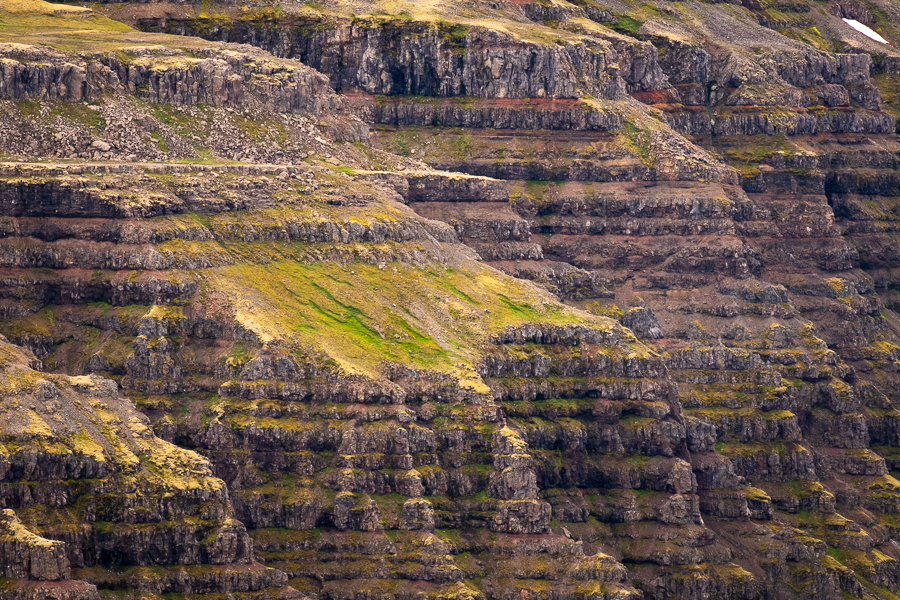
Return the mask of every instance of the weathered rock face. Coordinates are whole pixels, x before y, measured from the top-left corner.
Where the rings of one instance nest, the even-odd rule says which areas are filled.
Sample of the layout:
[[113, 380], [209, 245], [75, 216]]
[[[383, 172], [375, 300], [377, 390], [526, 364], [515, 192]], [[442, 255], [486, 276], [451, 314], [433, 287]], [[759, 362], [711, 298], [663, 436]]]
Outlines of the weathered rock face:
[[277, 55], [296, 58], [328, 76], [333, 88], [343, 91], [362, 91], [369, 94], [452, 97], [461, 96], [496, 98], [576, 98], [588, 93], [598, 98], [617, 99], [625, 92], [625, 84], [619, 76], [619, 58], [615, 47], [601, 39], [574, 40], [564, 46], [552, 46], [529, 40], [526, 25], [522, 38], [485, 28], [434, 24], [404, 20], [290, 18], [261, 28], [252, 23], [232, 23], [212, 30], [190, 21], [171, 23], [169, 28], [178, 33], [248, 43], [262, 47]]
[[[744, 180], [744, 187], [689, 183], [509, 183], [511, 206], [493, 210], [494, 202], [413, 202], [414, 209], [452, 224], [460, 236], [496, 266], [541, 282], [599, 312], [619, 318], [643, 338], [659, 339], [665, 363], [678, 388], [677, 413], [666, 403], [649, 414], [646, 401], [619, 422], [618, 436], [604, 436], [596, 447], [666, 457], [690, 449], [687, 484], [666, 483], [673, 500], [644, 508], [628, 496], [581, 509], [565, 494], [566, 503], [552, 514], [561, 521], [583, 522], [587, 513], [605, 522], [645, 522], [649, 515], [663, 523], [703, 523], [717, 532], [682, 554], [649, 549], [659, 529], [629, 530], [629, 538], [599, 541], [603, 549], [615, 544], [645, 597], [761, 597], [768, 589], [785, 598], [858, 591], [862, 581], [872, 581], [860, 562], [824, 560], [826, 546], [868, 562], [890, 550], [889, 537], [874, 532], [891, 518], [893, 501], [879, 495], [893, 483], [883, 456], [868, 448], [894, 444], [895, 399], [873, 379], [893, 380], [893, 368], [882, 365], [896, 343], [880, 315], [891, 294], [878, 298], [872, 276], [886, 277], [887, 243], [837, 229], [842, 214], [853, 221], [850, 231], [873, 231], [864, 222], [858, 193], [860, 188], [895, 195], [890, 171], [896, 160], [862, 144], [853, 157], [887, 167], [882, 174], [853, 180], [836, 169], [834, 155], [777, 158]], [[601, 283], [585, 303], [585, 287], [573, 293], [544, 274], [566, 263]], [[589, 486], [575, 478], [578, 462], [566, 454], [565, 477], [544, 471], [544, 463], [535, 460], [540, 490]], [[758, 557], [784, 556], [781, 568], [766, 568], [762, 577], [724, 567], [734, 556], [730, 551]], [[501, 363], [491, 368], [508, 377], [519, 373], [550, 377], [558, 373], [548, 362], [516, 358], [517, 373]], [[672, 564], [714, 563], [718, 587], [708, 588], [703, 577], [672, 576]], [[823, 544], [812, 552], [789, 549], [784, 540], [794, 526]], [[587, 419], [610, 415], [595, 408], [590, 417], [572, 406], [564, 415], [575, 420], [557, 425], [566, 434], [583, 428]], [[531, 445], [552, 448], [569, 443], [565, 437], [545, 438], [545, 425], [537, 425], [540, 437], [522, 436]], [[601, 469], [609, 487], [625, 487], [632, 476], [605, 464]], [[811, 167], [807, 175], [786, 170], [802, 160]], [[558, 388], [540, 388], [540, 398], [557, 397]], [[861, 509], [883, 515], [850, 520]], [[832, 188], [839, 208], [833, 211], [828, 199]], [[753, 523], [768, 520], [779, 533]], [[716, 546], [712, 539], [732, 539], [733, 543]], [[865, 263], [853, 245], [865, 246]], [[473, 156], [471, 169], [477, 173], [481, 163]], [[525, 246], [538, 248], [515, 256]], [[523, 490], [528, 480], [517, 475]]]
[[[157, 46], [126, 46], [116, 52], [72, 54], [27, 45], [0, 43], [0, 101], [4, 115], [0, 129], [10, 154], [135, 162], [172, 159], [242, 159], [258, 163], [279, 163], [297, 161], [328, 146], [322, 136], [355, 142], [368, 140], [368, 128], [355, 117], [348, 116], [349, 102], [331, 91], [324, 76], [295, 62], [282, 61], [248, 46], [195, 47], [186, 51]], [[140, 97], [140, 101], [128, 100], [127, 93]], [[318, 113], [323, 117], [316, 121], [308, 115]], [[151, 111], [145, 102], [158, 103]], [[186, 110], [173, 120], [175, 110]], [[52, 202], [78, 201], [58, 198]], [[247, 125], [258, 120], [260, 126]]]
[[[825, 51], [766, 28], [797, 29], [799, 8], [697, 4], [632, 9], [626, 4], [477, 2], [434, 20], [398, 15], [350, 17], [333, 6], [279, 14], [228, 7], [204, 16], [173, 6], [126, 8], [174, 16], [141, 21], [144, 27], [254, 44], [325, 72], [243, 48], [199, 46], [187, 53], [132, 48], [86, 60], [10, 46], [4, 89], [48, 100], [92, 99], [101, 119], [132, 124], [141, 143], [170, 148], [157, 154], [122, 153], [133, 140], [109, 138], [114, 125], [88, 124], [77, 139], [45, 131], [61, 104], [6, 103], [10, 117], [0, 125], [14, 152], [97, 160], [219, 157], [213, 165], [5, 165], [0, 172], [0, 331], [35, 354], [54, 382], [88, 373], [109, 395], [72, 405], [124, 435], [100, 431], [101, 459], [64, 441], [17, 437], [0, 456], [5, 516], [0, 545], [16, 583], [0, 594], [38, 599], [57, 583], [74, 599], [124, 589], [150, 595], [174, 593], [357, 598], [885, 598], [899, 591], [897, 436], [896, 240], [897, 146], [891, 94], [877, 90], [870, 74], [891, 74], [893, 59], [846, 43]], [[359, 128], [346, 116], [306, 117], [311, 110], [353, 110], [378, 128], [371, 148], [330, 143]], [[50, 385], [31, 391], [41, 419], [73, 414]], [[584, 310], [566, 308], [545, 291], [477, 264], [476, 260], [531, 281]], [[127, 112], [122, 94], [137, 96], [153, 108]], [[147, 416], [142, 416], [100, 376], [114, 379]], [[252, 156], [287, 165], [222, 164]], [[0, 432], [17, 432], [18, 404]]]
[[[485, 27], [422, 22], [406, 18], [343, 18], [338, 16], [270, 14], [255, 19], [225, 11], [216, 17], [190, 15], [182, 9], [168, 9], [168, 19], [142, 18], [140, 9], [132, 18], [144, 29], [257, 45], [277, 55], [296, 58], [328, 75], [334, 89], [379, 96], [376, 102], [362, 102], [359, 110], [370, 122], [401, 125], [546, 129], [596, 128], [571, 115], [560, 115], [507, 103], [502, 111], [449, 103], [436, 109], [432, 104], [386, 99], [380, 96], [405, 96], [525, 99], [582, 98], [619, 100], [625, 92], [664, 111], [666, 122], [679, 132], [695, 135], [727, 135], [847, 133], [890, 133], [895, 125], [892, 115], [868, 113], [882, 110], [883, 96], [870, 80], [874, 59], [867, 53], [829, 53], [771, 32], [762, 15], [712, 13], [706, 23], [650, 20], [636, 32], [638, 39], [609, 30], [609, 26], [621, 31], [622, 21], [601, 7], [518, 2], [501, 8], [511, 27], [502, 33]], [[546, 31], [529, 23], [552, 24], [561, 45], [545, 45]], [[732, 39], [735, 29], [744, 32], [748, 39], [736, 46]], [[701, 106], [722, 107], [714, 111], [697, 110]], [[878, 54], [879, 64], [894, 64]]]
[[[96, 585], [108, 586], [112, 568], [154, 566], [155, 572], [122, 578], [117, 586], [157, 593], [253, 591], [271, 597], [297, 594], [285, 585], [285, 575], [254, 562], [253, 547], [243, 525], [231, 518], [231, 508], [225, 483], [212, 477], [206, 459], [155, 437], [147, 419], [128, 400], [118, 395], [116, 382], [96, 376], [70, 377], [43, 375], [31, 369], [35, 357], [2, 340], [4, 399], [0, 413], [3, 424], [0, 478], [3, 494], [0, 516], [0, 562], [4, 579], [3, 597], [25, 599], [51, 597], [67, 600], [99, 598]], [[192, 565], [190, 575], [181, 565]]]
[[156, 47], [126, 47], [117, 54], [97, 55], [88, 60], [73, 60], [70, 55], [18, 44], [1, 44], [0, 49], [0, 100], [90, 101], [106, 91], [134, 93], [148, 102], [168, 104], [209, 104], [217, 106], [234, 106], [254, 101], [279, 112], [339, 112], [342, 108], [341, 99], [325, 92], [327, 85], [320, 74], [296, 64], [288, 65], [245, 48], [207, 50], [189, 57], [182, 51]]
[[[55, 277], [37, 286], [11, 278], [9, 299], [27, 287], [39, 298], [58, 295], [53, 320], [102, 332], [89, 350], [53, 326], [42, 335], [15, 316], [5, 323], [23, 325], [15, 340], [36, 350], [48, 369], [99, 371], [145, 399], [161, 436], [205, 453], [233, 492], [234, 520], [225, 503], [219, 523], [200, 546], [172, 544], [163, 537], [135, 537], [127, 525], [113, 525], [89, 541], [70, 533], [66, 543], [102, 548], [101, 555], [76, 555], [76, 577], [84, 571], [102, 588], [128, 587], [159, 594], [175, 590], [212, 594], [227, 583], [201, 570], [195, 580], [178, 582], [167, 572], [136, 583], [117, 571], [99, 571], [98, 567], [201, 562], [222, 565], [252, 558], [242, 523], [249, 526], [262, 559], [286, 573], [293, 585], [315, 594], [364, 593], [375, 577], [396, 586], [424, 585], [437, 593], [464, 597], [478, 594], [456, 556], [497, 551], [478, 531], [500, 536], [507, 547], [485, 566], [497, 595], [509, 595], [517, 583], [537, 579], [574, 593], [588, 579], [599, 579], [626, 597], [636, 596], [624, 567], [552, 530], [554, 503], [542, 498], [541, 489], [560, 476], [593, 487], [625, 484], [659, 491], [662, 497], [688, 493], [688, 499], [658, 508], [664, 522], [694, 522], [690, 505], [697, 502], [687, 464], [671, 457], [683, 445], [683, 427], [661, 421], [667, 411], [656, 412], [640, 431], [632, 432], [615, 425], [615, 408], [603, 408], [609, 421], [602, 431], [534, 431], [532, 422], [504, 406], [537, 399], [535, 388], [546, 386], [552, 376], [559, 391], [546, 390], [540, 396], [589, 398], [597, 385], [624, 402], [640, 403], [671, 391], [660, 361], [626, 330], [605, 318], [575, 325], [547, 311], [552, 298], [526, 287], [530, 295], [518, 297], [514, 282], [505, 284], [514, 312], [504, 313], [471, 369], [483, 389], [461, 386], [460, 379], [421, 369], [395, 368], [381, 378], [347, 377], [313, 357], [302, 359], [284, 342], [261, 339], [277, 331], [239, 320], [230, 307], [217, 315], [203, 297], [222, 292], [210, 290], [207, 278], [231, 277], [217, 269], [237, 267], [245, 259], [209, 262], [210, 253], [245, 240], [285, 252], [295, 230], [317, 232], [307, 251], [325, 246], [352, 274], [370, 269], [384, 286], [384, 265], [406, 270], [424, 260], [420, 252], [452, 251], [465, 254], [450, 227], [423, 220], [400, 203], [385, 204], [374, 195], [345, 210], [356, 211], [356, 223], [305, 213], [304, 200], [269, 222], [267, 203], [231, 215], [228, 211], [208, 214], [201, 230], [176, 226], [182, 217], [167, 211], [133, 221], [126, 234], [114, 208], [77, 202], [53, 218], [55, 243], [82, 237], [69, 263], [108, 269], [96, 261], [110, 243], [126, 256], [153, 256], [169, 243], [192, 244], [178, 260], [153, 264], [165, 273], [122, 280], [90, 271], [90, 281]], [[450, 193], [473, 200], [503, 198], [504, 184], [480, 177], [410, 172], [402, 181], [389, 180], [413, 198], [428, 200]], [[213, 182], [194, 167], [172, 168], [181, 174], [158, 190], [159, 198], [172, 198], [172, 212], [189, 212], [204, 196], [229, 194], [233, 181]], [[37, 171], [9, 165], [9, 178], [19, 180], [25, 201], [37, 213], [73, 174], [58, 166]], [[565, 476], [553, 458], [556, 437], [574, 435], [568, 444], [595, 452], [593, 439], [610, 441], [585, 464], [585, 471]], [[661, 455], [665, 458], [613, 476], [593, 462], [630, 451]], [[117, 190], [135, 185], [142, 166], [118, 166], [112, 173], [90, 175], [97, 188]], [[283, 579], [265, 579], [255, 568], [239, 569], [232, 592], [258, 591], [283, 584]], [[348, 534], [366, 534], [361, 570], [343, 571], [335, 560], [348, 550]], [[476, 302], [478, 310], [466, 309], [468, 315], [512, 309], [476, 288], [462, 287], [465, 302]], [[135, 503], [121, 513], [105, 512], [96, 517], [115, 524], [150, 518], [131, 511], [163, 510]], [[242, 176], [244, 187], [265, 181], [271, 195], [297, 185], [265, 175]], [[359, 221], [359, 210], [391, 211], [406, 220], [392, 223]], [[105, 218], [109, 241], [88, 241], [85, 226]], [[585, 520], [583, 498], [561, 499], [559, 510]], [[185, 397], [184, 409], [172, 411], [164, 398]], [[322, 563], [332, 565], [328, 583], [317, 583]], [[263, 316], [271, 309], [258, 302], [251, 312]], [[135, 307], [132, 301], [156, 296], [156, 302]], [[181, 280], [178, 286], [160, 287], [155, 282]], [[194, 190], [182, 208], [174, 200]], [[456, 262], [456, 268], [475, 268], [475, 262]], [[458, 529], [463, 537], [434, 532]]]
[[12, 509], [4, 509], [2, 513], [3, 541], [0, 547], [0, 555], [4, 569], [3, 576], [12, 579], [47, 581], [65, 580], [70, 578], [70, 566], [65, 551], [65, 543], [48, 540], [32, 533], [25, 528]]

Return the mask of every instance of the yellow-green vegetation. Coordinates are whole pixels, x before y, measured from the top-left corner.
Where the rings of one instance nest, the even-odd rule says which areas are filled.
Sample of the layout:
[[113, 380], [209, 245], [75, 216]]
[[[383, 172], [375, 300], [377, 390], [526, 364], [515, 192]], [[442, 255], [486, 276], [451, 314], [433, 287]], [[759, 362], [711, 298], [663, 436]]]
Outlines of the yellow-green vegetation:
[[832, 44], [824, 38], [817, 27], [813, 26], [804, 26], [804, 22], [800, 22], [797, 26], [783, 28], [779, 28], [778, 32], [785, 36], [807, 44], [819, 50], [828, 51], [833, 51]]
[[624, 311], [617, 305], [613, 303], [601, 304], [594, 300], [586, 309], [593, 314], [608, 317], [613, 319], [619, 321], [624, 317]]
[[438, 33], [453, 45], [461, 45], [470, 28], [475, 27], [489, 28], [521, 41], [537, 43], [552, 43], [581, 40], [584, 36], [543, 24], [524, 22], [513, 14], [505, 13], [502, 7], [495, 6], [488, 10], [477, 5], [463, 6], [449, 5], [439, 0], [377, 0], [367, 5], [368, 11], [364, 14], [359, 12], [362, 7], [340, 3], [336, 4], [316, 3], [308, 4], [302, 8], [318, 17], [322, 15], [354, 18], [359, 26], [365, 26], [370, 23], [374, 26], [392, 20], [400, 27], [415, 28], [421, 23], [437, 29]]
[[4, 509], [0, 511], [0, 538], [11, 538], [17, 543], [26, 545], [28, 547], [52, 548], [55, 546], [62, 547], [62, 542], [54, 541], [44, 538], [26, 529], [12, 509]]
[[104, 120], [100, 112], [89, 107], [83, 104], [67, 102], [57, 102], [50, 105], [50, 114], [51, 118], [59, 118], [74, 123], [83, 125], [89, 129], [96, 130], [104, 126]]
[[131, 31], [131, 27], [96, 14], [91, 9], [60, 4], [54, 4], [40, 0], [5, 0], [0, 6], [0, 36], [11, 35], [27, 35], [39, 30], [53, 30], [61, 33], [88, 34], [95, 32], [120, 32]]
[[900, 481], [890, 475], [883, 475], [874, 479], [867, 489], [869, 497], [879, 499], [896, 501], [900, 500]]
[[777, 153], [783, 154], [787, 157], [792, 156], [797, 152], [784, 134], [770, 135], [761, 134], [754, 136], [732, 136], [722, 138], [723, 144], [728, 146], [725, 152], [726, 160], [741, 172], [744, 177], [751, 177], [759, 175], [759, 165], [765, 162], [767, 158]]
[[761, 454], [765, 456], [769, 456], [773, 454], [778, 454], [782, 459], [788, 457], [792, 454], [809, 455], [809, 450], [799, 444], [790, 442], [754, 443], [739, 443], [721, 442], [716, 444], [716, 451], [719, 453], [729, 457], [739, 456], [747, 458], [754, 458]]
[[636, 35], [643, 24], [643, 22], [627, 15], [623, 15], [618, 17], [616, 21], [611, 25], [612, 29], [624, 34], [632, 36]]
[[118, 38], [117, 34], [131, 32], [131, 28], [124, 24], [94, 13], [91, 9], [74, 6], [48, 3], [42, 0], [5, 0], [0, 5], [0, 42], [10, 42], [48, 45], [59, 50], [101, 49], [110, 50], [115, 49], [107, 44]]
[[770, 0], [763, 0], [755, 5], [755, 12], [761, 16], [770, 24], [780, 26], [779, 31], [783, 28], [794, 27], [803, 27], [809, 25], [809, 21], [806, 11], [802, 12], [796, 11], [793, 6], [783, 4]]
[[[136, 438], [143, 464], [150, 473], [158, 477], [159, 481], [167, 491], [202, 490], [220, 490], [225, 486], [224, 482], [211, 476], [206, 459], [191, 451], [182, 449], [151, 434]], [[146, 432], [147, 427], [133, 418], [128, 424], [133, 433], [139, 435]]]
[[[62, 51], [119, 52], [122, 48], [135, 46], [134, 31], [131, 27], [100, 14], [102, 7], [96, 4], [91, 8], [46, 2], [42, 0], [3, 0], [0, 4], [0, 42], [47, 46]], [[155, 44], [188, 51], [192, 48], [210, 46], [207, 42], [195, 38], [161, 34], [141, 33], [141, 44], [151, 45]]]
[[788, 487], [792, 490], [794, 498], [802, 499], [809, 498], [816, 495], [824, 496], [834, 498], [834, 495], [830, 492], [818, 481], [799, 481], [788, 484]]
[[777, 392], [786, 390], [786, 388], [773, 388], [772, 386], [746, 382], [733, 382], [735, 383], [697, 384], [680, 390], [683, 404], [691, 408], [698, 407], [702, 408], [733, 405], [736, 401], [743, 405], [749, 406], [760, 398], [770, 398], [775, 396]]
[[879, 90], [880, 90], [885, 102], [885, 110], [896, 117], [900, 116], [900, 75], [896, 74], [875, 74], [874, 81]]
[[851, 291], [848, 285], [848, 281], [844, 279], [836, 277], [826, 278], [825, 281], [834, 291], [838, 298], [847, 296]]
[[72, 436], [72, 447], [74, 451], [91, 457], [98, 462], [105, 461], [106, 458], [103, 447], [96, 441], [86, 429], [81, 430]]
[[522, 202], [535, 206], [540, 213], [546, 212], [548, 207], [552, 206], [554, 199], [558, 197], [560, 189], [565, 182], [559, 181], [544, 181], [530, 180], [523, 182], [523, 186], [515, 185], [509, 193], [509, 197], [511, 204], [515, 205]]
[[[553, 399], [538, 401], [507, 401], [502, 404], [507, 414], [513, 416], [542, 416], [555, 419], [568, 416], [572, 417], [582, 414], [590, 413], [596, 402], [591, 399]], [[646, 404], [658, 404], [651, 402], [646, 402]]]
[[649, 134], [638, 126], [633, 119], [627, 119], [624, 124], [620, 137], [624, 146], [639, 157], [642, 162], [648, 167], [652, 167], [654, 163], [653, 155], [651, 153], [651, 140]]
[[[170, 127], [180, 135], [189, 135], [193, 133], [192, 129], [196, 128], [198, 124], [198, 119], [187, 114], [180, 107], [176, 106], [156, 104], [146, 104], [137, 100], [135, 101], [146, 106], [153, 115], [161, 122]], [[203, 118], [208, 119], [213, 117], [209, 107], [205, 106], [195, 107], [195, 110], [200, 110]]]
[[876, 567], [883, 568], [896, 560], [875, 549], [868, 552], [852, 548], [828, 547], [826, 558], [831, 559], [837, 565], [823, 562], [829, 569], [836, 570], [841, 568], [849, 572], [848, 567], [864, 586], [872, 591], [877, 591], [878, 597], [892, 599], [898, 598], [884, 587], [871, 583], [868, 579], [877, 577]]
[[273, 119], [248, 118], [240, 113], [234, 113], [232, 120], [235, 126], [243, 132], [252, 141], [257, 142], [266, 139], [274, 140], [278, 142], [285, 142], [288, 138], [287, 133], [281, 124]]
[[[108, 399], [109, 388], [104, 386], [103, 380], [92, 376], [69, 377], [42, 374], [28, 368], [28, 358], [4, 342], [0, 347], [2, 367], [0, 385], [3, 391], [3, 409], [16, 409], [4, 429], [4, 446], [14, 452], [24, 451], [60, 455], [74, 454], [115, 465], [130, 477], [139, 477], [149, 484], [173, 492], [180, 490], [220, 490], [225, 483], [211, 476], [207, 461], [192, 451], [182, 449], [154, 436], [142, 415], [129, 403], [122, 398]], [[49, 408], [34, 398], [38, 387], [56, 389], [55, 407]]]
[[712, 578], [748, 584], [753, 580], [753, 576], [741, 567], [733, 563], [722, 564], [712, 563], [701, 563], [692, 565], [676, 566], [672, 567], [673, 573], [676, 579], [698, 580], [700, 579], [704, 580]]
[[750, 500], [759, 502], [770, 503], [772, 498], [764, 491], [758, 488], [747, 486], [749, 487], [742, 488], [744, 492], [747, 499]]
[[744, 408], [734, 409], [717, 406], [712, 406], [699, 409], [686, 409], [684, 413], [704, 417], [715, 422], [726, 421], [737, 418], [748, 419], [759, 419], [767, 421], [790, 419], [796, 417], [792, 412], [784, 410], [777, 410], [763, 411], [751, 408]]
[[[301, 20], [295, 24], [291, 15], [285, 16], [289, 23], [309, 31], [323, 31], [332, 25], [321, 17], [340, 17], [353, 20], [357, 27], [395, 27], [421, 32], [425, 26], [430, 28], [448, 42], [454, 51], [460, 51], [471, 27], [486, 27], [522, 41], [541, 43], [554, 43], [558, 40], [578, 40], [583, 36], [556, 28], [559, 23], [550, 21], [543, 24], [525, 22], [514, 13], [504, 12], [503, 6], [494, 6], [489, 10], [477, 5], [462, 7], [450, 6], [438, 0], [413, 1], [409, 0], [379, 0], [364, 6], [339, 3], [325, 3], [312, 0], [296, 7], [303, 16], [310, 15], [317, 19], [312, 23]], [[191, 28], [203, 33], [249, 25], [258, 28], [277, 28], [284, 25], [280, 4], [273, 7], [241, 7], [235, 10], [202, 5], [186, 6]]]
[[527, 445], [525, 442], [517, 432], [507, 426], [502, 428], [499, 432], [499, 434], [511, 448], [511, 454], [523, 454], [527, 452]]
[[[485, 143], [459, 128], [438, 129], [439, 135], [434, 131], [426, 131], [413, 127], [404, 127], [395, 130], [389, 127], [381, 126], [376, 129], [382, 133], [380, 142], [383, 149], [402, 156], [416, 155], [426, 160], [443, 160], [450, 156], [460, 160], [467, 158], [472, 150], [481, 150]], [[443, 99], [416, 96], [410, 97], [403, 97], [404, 102], [428, 103], [436, 106], [442, 102], [451, 102], [456, 105], [462, 105], [468, 108], [474, 107], [478, 100], [468, 98], [461, 100], [457, 98]], [[375, 96], [376, 103], [384, 102], [383, 96]]]
[[323, 352], [347, 372], [378, 376], [386, 360], [426, 369], [455, 373], [463, 385], [483, 392], [486, 388], [471, 366], [492, 335], [509, 326], [528, 322], [569, 323], [577, 319], [603, 329], [616, 326], [609, 320], [577, 312], [559, 304], [533, 286], [474, 263], [453, 269], [434, 264], [419, 266], [396, 262], [378, 265], [359, 262], [342, 265], [331, 262], [308, 264], [284, 259], [266, 264], [240, 264], [210, 272], [211, 286], [228, 294], [238, 321], [259, 335], [262, 341], [281, 339]]

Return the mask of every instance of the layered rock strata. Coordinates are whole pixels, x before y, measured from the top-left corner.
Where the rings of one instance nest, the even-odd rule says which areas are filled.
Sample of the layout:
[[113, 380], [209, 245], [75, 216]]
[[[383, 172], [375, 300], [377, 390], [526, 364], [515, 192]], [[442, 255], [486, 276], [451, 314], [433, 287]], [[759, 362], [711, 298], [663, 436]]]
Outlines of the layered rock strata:
[[265, 567], [254, 560], [253, 545], [243, 525], [234, 519], [226, 483], [212, 476], [208, 461], [195, 453], [177, 447], [153, 435], [149, 420], [119, 393], [115, 382], [95, 375], [76, 377], [46, 375], [32, 369], [40, 364], [33, 355], [3, 340], [3, 434], [0, 470], [4, 492], [0, 526], [0, 555], [4, 579], [2, 595], [8, 598], [98, 599], [97, 587], [130, 588], [147, 593], [251, 593], [257, 597], [300, 598], [299, 594], [287, 586], [285, 573]]
[[[259, 559], [287, 575], [293, 588], [321, 598], [523, 598], [728, 598], [891, 597], [898, 591], [896, 438], [893, 199], [897, 194], [895, 125], [889, 84], [893, 49], [881, 56], [860, 40], [827, 50], [773, 31], [801, 27], [799, 7], [701, 5], [644, 6], [523, 2], [473, 6], [480, 14], [440, 12], [441, 23], [418, 12], [350, 18], [341, 7], [201, 15], [163, 5], [164, 20], [137, 20], [145, 27], [253, 44], [320, 69], [348, 101], [316, 87], [320, 106], [354, 110], [377, 126], [373, 149], [331, 144], [356, 126], [344, 115], [314, 133], [303, 115], [273, 117], [266, 156], [300, 165], [7, 167], [3, 172], [3, 332], [41, 358], [45, 369], [71, 375], [92, 372], [114, 379], [149, 417], [158, 436], [205, 455], [231, 492], [234, 518], [248, 528]], [[258, 119], [257, 99], [243, 97], [217, 105], [208, 120]], [[210, 133], [173, 127], [189, 151], [230, 158]], [[99, 588], [137, 587], [116, 571], [86, 571]], [[586, 313], [564, 307], [545, 291], [477, 264], [473, 254], [495, 268], [532, 280]], [[48, 139], [26, 104], [15, 109], [38, 132], [21, 143]], [[193, 98], [165, 115], [169, 119], [198, 111]], [[810, 11], [809, 23], [837, 27], [837, 18]], [[134, 86], [155, 119], [158, 99]], [[415, 160], [466, 174], [431, 172]]]

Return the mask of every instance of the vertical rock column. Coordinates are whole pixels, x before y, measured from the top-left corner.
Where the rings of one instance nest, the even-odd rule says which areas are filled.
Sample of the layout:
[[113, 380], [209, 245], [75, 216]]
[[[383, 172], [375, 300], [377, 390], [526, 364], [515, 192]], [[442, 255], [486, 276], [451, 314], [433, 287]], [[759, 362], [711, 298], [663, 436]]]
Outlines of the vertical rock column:
[[551, 508], [549, 504], [538, 500], [538, 491], [533, 458], [528, 452], [528, 446], [518, 433], [508, 426], [504, 426], [493, 434], [495, 472], [491, 475], [489, 492], [490, 496], [499, 500], [497, 512], [491, 524], [491, 529], [496, 532], [515, 533], [543, 533], [548, 530], [551, 516]]
[[24, 600], [39, 599], [66, 600], [94, 600], [99, 597], [95, 586], [82, 581], [70, 581], [70, 565], [66, 552], [64, 542], [49, 540], [33, 533], [25, 528], [12, 509], [0, 510], [0, 577], [12, 579], [12, 585], [0, 586], [0, 599], [5, 600], [19, 599]]

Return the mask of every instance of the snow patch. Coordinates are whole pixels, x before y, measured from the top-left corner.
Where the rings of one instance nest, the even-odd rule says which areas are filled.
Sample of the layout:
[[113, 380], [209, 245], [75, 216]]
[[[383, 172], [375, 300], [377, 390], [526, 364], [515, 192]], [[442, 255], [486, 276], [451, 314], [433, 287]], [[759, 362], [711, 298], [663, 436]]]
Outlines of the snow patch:
[[867, 26], [855, 20], [844, 18], [842, 20], [856, 30], [869, 38], [881, 43], [887, 44], [888, 42], [880, 35]]

